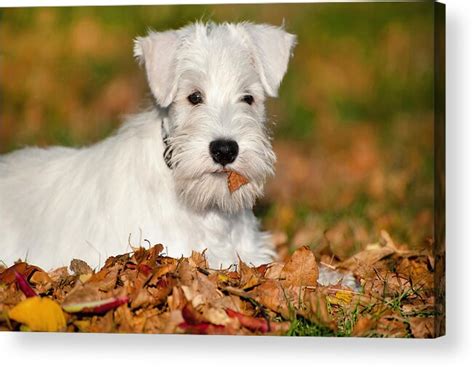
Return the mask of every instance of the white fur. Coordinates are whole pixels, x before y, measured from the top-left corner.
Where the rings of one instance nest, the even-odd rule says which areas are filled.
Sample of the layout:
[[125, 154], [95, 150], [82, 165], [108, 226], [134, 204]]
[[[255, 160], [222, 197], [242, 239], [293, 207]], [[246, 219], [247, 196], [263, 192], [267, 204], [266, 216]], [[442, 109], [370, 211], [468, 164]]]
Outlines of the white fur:
[[[273, 254], [268, 235], [259, 231], [259, 225], [251, 209], [257, 197], [262, 195], [266, 177], [272, 174], [275, 160], [265, 122], [264, 94], [274, 96], [285, 73], [295, 38], [280, 28], [266, 25], [196, 23], [176, 31], [156, 32], [136, 39], [134, 54], [145, 66], [150, 88], [156, 100], [156, 107], [129, 119], [116, 134], [94, 145], [78, 149], [56, 147], [44, 149], [28, 148], [0, 157], [0, 259], [9, 264], [20, 258], [47, 268], [67, 265], [72, 258], [83, 259], [95, 267], [103, 263], [107, 257], [130, 251], [129, 242], [133, 245], [143, 245], [146, 238], [151, 244], [162, 243], [171, 257], [188, 256], [192, 250], [205, 251], [212, 267], [229, 266], [239, 259], [256, 265], [270, 261]], [[213, 161], [209, 152], [209, 143], [216, 138], [234, 139], [240, 145], [237, 160], [226, 167], [245, 175], [250, 182], [231, 194], [227, 186], [227, 177], [221, 166]], [[186, 98], [196, 90], [203, 92], [204, 104], [192, 106]], [[164, 138], [169, 145], [171, 170], [164, 162]], [[256, 101], [251, 106], [240, 100], [244, 94], [251, 94]]]

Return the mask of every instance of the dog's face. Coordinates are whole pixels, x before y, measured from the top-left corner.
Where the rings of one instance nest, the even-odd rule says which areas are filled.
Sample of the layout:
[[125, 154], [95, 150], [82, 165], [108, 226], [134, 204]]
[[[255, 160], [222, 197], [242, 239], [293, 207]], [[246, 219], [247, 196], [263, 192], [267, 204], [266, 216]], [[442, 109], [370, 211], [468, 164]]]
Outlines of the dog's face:
[[[162, 121], [162, 130], [165, 146], [164, 159], [172, 171], [178, 196], [189, 206], [199, 211], [216, 209], [230, 213], [252, 207], [257, 197], [262, 196], [265, 179], [272, 174], [275, 160], [266, 123], [264, 103], [266, 95], [275, 96], [286, 69], [296, 38], [277, 27], [248, 24], [201, 24], [197, 23], [179, 30], [152, 34], [136, 40], [135, 55], [145, 64], [150, 87], [159, 106], [168, 109], [168, 117]], [[248, 183], [231, 193], [227, 185], [228, 171], [235, 171], [247, 179]]]

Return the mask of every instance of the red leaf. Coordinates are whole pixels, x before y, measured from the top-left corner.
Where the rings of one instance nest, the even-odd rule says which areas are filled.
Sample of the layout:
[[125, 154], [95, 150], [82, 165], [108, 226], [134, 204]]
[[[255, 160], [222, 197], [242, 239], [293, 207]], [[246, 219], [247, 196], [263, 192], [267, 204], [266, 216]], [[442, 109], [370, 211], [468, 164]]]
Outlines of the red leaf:
[[152, 273], [152, 268], [148, 265], [144, 263], [140, 263], [138, 266], [138, 271], [142, 273], [147, 276]]
[[33, 289], [29, 284], [24, 276], [16, 271], [14, 271], [15, 279], [17, 285], [27, 298], [37, 296], [36, 292]]
[[96, 314], [102, 314], [108, 311], [116, 308], [123, 304], [127, 303], [129, 300], [127, 296], [119, 296], [121, 297], [116, 297], [98, 301], [79, 303], [75, 304], [63, 305], [63, 309], [67, 312], [71, 313], [75, 313], [79, 312], [81, 313]]
[[230, 309], [225, 309], [228, 316], [233, 318], [237, 318], [241, 324], [243, 326], [253, 331], [267, 332], [270, 331], [270, 326], [266, 319], [262, 318], [258, 318], [247, 316], [235, 311]]
[[203, 316], [203, 315], [196, 310], [192, 305], [192, 304], [188, 302], [184, 306], [182, 310], [182, 314], [183, 318], [187, 324], [192, 325], [197, 325], [207, 323], [207, 321]]

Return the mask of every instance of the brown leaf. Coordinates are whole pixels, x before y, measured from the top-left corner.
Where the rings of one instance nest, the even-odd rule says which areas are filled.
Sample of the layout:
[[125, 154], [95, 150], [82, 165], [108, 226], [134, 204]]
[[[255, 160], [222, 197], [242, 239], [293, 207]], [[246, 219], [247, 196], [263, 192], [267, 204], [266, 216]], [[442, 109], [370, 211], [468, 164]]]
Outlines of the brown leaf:
[[189, 263], [187, 259], [181, 260], [177, 268], [178, 277], [179, 279], [181, 284], [188, 286], [192, 285], [197, 276], [197, 272], [196, 268], [192, 267]]
[[411, 332], [415, 338], [432, 338], [435, 336], [434, 331], [434, 317], [410, 317], [409, 321]]
[[118, 307], [114, 312], [114, 320], [118, 327], [118, 332], [130, 333], [134, 333], [141, 332], [143, 326], [140, 322], [136, 323], [137, 319], [134, 319], [133, 315], [130, 309], [125, 305]]
[[113, 312], [109, 312], [102, 316], [95, 316], [91, 317], [90, 321], [90, 325], [83, 325], [81, 326], [86, 327], [88, 332], [95, 333], [108, 333], [114, 331], [115, 325], [113, 314]]
[[15, 272], [16, 272], [24, 276], [28, 281], [35, 272], [39, 271], [45, 273], [42, 269], [36, 266], [30, 265], [24, 262], [19, 262], [8, 268], [3, 271], [0, 275], [0, 283], [11, 284], [16, 282]]
[[249, 183], [248, 179], [240, 174], [234, 171], [228, 171], [228, 186], [230, 193], [232, 193], [239, 189], [242, 186]]
[[252, 268], [246, 265], [244, 262], [240, 261], [239, 264], [240, 279], [241, 279], [240, 283], [241, 285], [240, 287], [245, 290], [252, 288], [261, 283], [262, 281], [261, 275], [257, 269], [258, 268]]
[[133, 256], [133, 260], [138, 264], [145, 262], [146, 262], [153, 267], [155, 264], [160, 254], [164, 249], [163, 245], [162, 244], [158, 244], [149, 249], [146, 249], [142, 247], [140, 247], [134, 251]]
[[77, 259], [73, 259], [70, 264], [70, 268], [72, 272], [76, 275], [83, 275], [92, 273], [92, 268], [84, 261]]
[[133, 309], [146, 306], [154, 302], [154, 297], [149, 293], [147, 289], [141, 288], [136, 292], [135, 292], [131, 299], [131, 303], [130, 307]]
[[110, 267], [104, 267], [97, 273], [92, 275], [88, 282], [89, 283], [97, 285], [101, 291], [107, 291], [112, 290], [115, 286], [117, 282], [117, 276], [121, 265], [117, 263]]
[[288, 262], [284, 266], [281, 272], [282, 284], [284, 287], [297, 286], [295, 287], [308, 286], [316, 287], [319, 273], [319, 269], [314, 255], [310, 249], [306, 246], [303, 246], [295, 251]]
[[375, 323], [375, 322], [372, 318], [367, 316], [368, 317], [359, 317], [354, 327], [353, 328], [351, 335], [355, 337], [360, 337], [365, 336], [368, 332], [370, 330], [374, 327]]
[[181, 287], [173, 287], [171, 295], [167, 297], [167, 302], [169, 307], [171, 311], [181, 310], [187, 302], [186, 298], [183, 291]]
[[194, 251], [193, 250], [191, 256], [189, 259], [190, 264], [195, 267], [206, 268], [208, 268], [208, 263], [204, 255], [204, 252], [202, 253]]
[[165, 302], [169, 294], [172, 292], [173, 288], [176, 284], [176, 278], [169, 276], [165, 276], [160, 278], [157, 283], [153, 286], [147, 286], [147, 290], [153, 298], [153, 302], [149, 303], [155, 306], [164, 302]]
[[351, 257], [345, 261], [341, 263], [338, 267], [347, 269], [351, 270], [355, 272], [362, 267], [370, 266], [383, 259], [395, 253], [394, 249], [390, 247], [384, 247], [376, 246], [378, 247], [369, 248], [362, 251]]
[[148, 284], [153, 286], [157, 284], [163, 276], [167, 275], [170, 273], [174, 273], [176, 270], [177, 264], [175, 263], [172, 263], [168, 264], [164, 264], [159, 266], [155, 271]]
[[190, 286], [182, 286], [186, 299], [192, 303], [196, 307], [202, 304], [211, 304], [223, 296], [221, 292], [217, 289], [216, 285], [212, 282], [204, 275], [200, 273], [196, 273], [196, 277]]
[[268, 265], [265, 274], [265, 278], [269, 279], [280, 280], [281, 280], [281, 274], [282, 270], [285, 265], [286, 264], [276, 262]]
[[87, 283], [83, 285], [79, 283], [72, 289], [64, 299], [62, 305], [63, 307], [67, 307], [70, 305], [85, 303], [97, 301], [103, 299], [103, 294], [99, 291], [99, 287], [95, 284], [91, 283]]
[[377, 322], [375, 331], [378, 335], [382, 336], [393, 337], [405, 337], [408, 335], [407, 328], [403, 319], [398, 315], [388, 312], [387, 314], [382, 316]]
[[64, 280], [69, 277], [68, 269], [67, 266], [64, 266], [49, 272], [48, 274], [50, 278], [53, 282], [58, 283]]
[[285, 318], [289, 318], [290, 314], [290, 310], [288, 306], [291, 302], [286, 295], [281, 285], [278, 281], [270, 279], [266, 281], [262, 284], [253, 289], [249, 294], [258, 302], [272, 310], [280, 314]]

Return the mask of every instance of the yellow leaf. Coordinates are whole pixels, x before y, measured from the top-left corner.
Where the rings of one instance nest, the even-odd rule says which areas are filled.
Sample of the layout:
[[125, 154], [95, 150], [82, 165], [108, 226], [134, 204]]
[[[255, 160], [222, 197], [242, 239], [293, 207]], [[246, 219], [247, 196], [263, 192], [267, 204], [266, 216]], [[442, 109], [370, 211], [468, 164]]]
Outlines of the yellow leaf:
[[28, 326], [31, 331], [47, 331], [54, 332], [62, 330], [66, 327], [66, 321], [61, 307], [54, 301], [48, 298], [32, 297], [24, 300], [10, 310], [8, 314], [10, 318]]
[[223, 274], [218, 274], [218, 280], [222, 282], [226, 282], [229, 281], [229, 277], [227, 275]]
[[348, 292], [341, 291], [337, 291], [335, 297], [344, 302], [345, 303], [350, 303], [352, 299], [352, 294]]
[[334, 305], [338, 305], [343, 306], [350, 303], [352, 299], [352, 294], [347, 292], [341, 291], [337, 291], [335, 295], [336, 296], [329, 296], [327, 297], [330, 303]]

